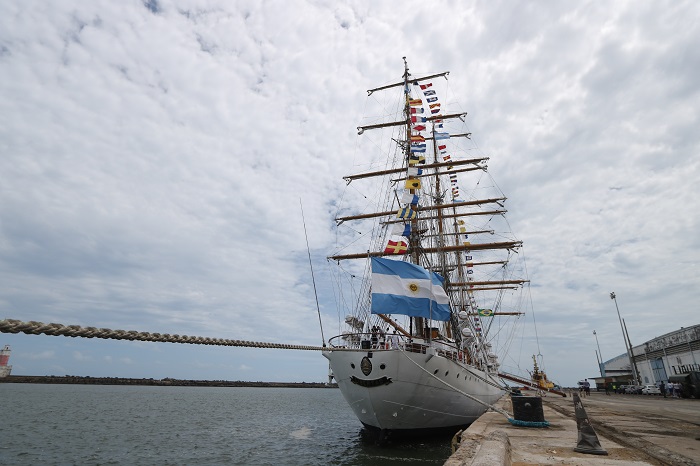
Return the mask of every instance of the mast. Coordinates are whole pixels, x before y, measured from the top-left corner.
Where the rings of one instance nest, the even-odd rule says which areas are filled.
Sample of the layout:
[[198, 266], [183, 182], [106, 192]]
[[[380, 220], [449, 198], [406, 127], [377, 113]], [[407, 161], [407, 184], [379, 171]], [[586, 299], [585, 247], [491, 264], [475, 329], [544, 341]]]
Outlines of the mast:
[[[404, 147], [404, 168], [408, 174], [407, 170], [411, 165], [411, 115], [409, 79], [410, 75], [406, 57], [403, 57], [405, 70], [403, 75], [404, 81], [404, 92], [405, 102], [404, 107], [406, 144]], [[408, 240], [411, 259], [414, 264], [420, 264], [420, 239], [417, 230], [418, 218], [417, 214], [418, 206], [411, 203], [409, 208], [416, 214], [411, 221], [411, 232]], [[419, 317], [410, 317], [410, 330], [413, 335], [413, 324], [415, 318], [415, 329], [419, 335], [423, 328], [423, 318]], [[412, 195], [416, 195], [416, 189], [409, 189]]]
[[[465, 160], [431, 164], [425, 165], [421, 165], [423, 169], [441, 168], [468, 164], [472, 164], [475, 166], [464, 170], [464, 171], [477, 170], [483, 170], [487, 167], [479, 165], [482, 162], [489, 160], [488, 156], [479, 158]], [[344, 178], [348, 184], [353, 180], [396, 173], [406, 173], [406, 167], [402, 167], [400, 168], [378, 171], [346, 176]], [[445, 174], [442, 171], [441, 174]]]
[[[499, 201], [506, 199], [504, 198], [495, 198], [493, 199], [486, 199], [474, 201], [468, 201], [451, 204], [434, 204], [436, 205], [422, 207], [416, 206], [412, 210], [419, 212], [435, 210], [452, 209], [462, 206], [478, 206], [486, 204], [495, 203], [501, 205]], [[348, 220], [355, 220], [373, 218], [393, 215], [396, 211], [387, 211], [349, 216], [339, 217], [334, 220], [340, 224]], [[497, 213], [505, 213], [506, 211], [491, 211], [489, 212], [476, 212], [448, 215], [452, 217], [458, 216], [481, 215]], [[438, 218], [436, 217], [423, 217], [422, 220]], [[392, 221], [388, 221], [384, 223], [392, 223]], [[439, 185], [439, 177], [438, 179], [438, 187]], [[441, 233], [445, 234], [443, 230]]]
[[[445, 232], [443, 212], [443, 196], [441, 188], [440, 177], [438, 170], [435, 170], [434, 179], [435, 185], [434, 202], [434, 206], [430, 206], [431, 210], [436, 210], [438, 214], [434, 217], [437, 221], [437, 228], [438, 230], [436, 238], [438, 252], [438, 265], [441, 275], [444, 279], [444, 286], [447, 291], [449, 288], [450, 278], [447, 269], [446, 253], [442, 251], [445, 245]], [[435, 120], [431, 124], [431, 131], [432, 137], [428, 138], [432, 141], [433, 157], [433, 163], [439, 166], [438, 153], [438, 144], [435, 135]], [[449, 323], [445, 325], [447, 336], [451, 337], [452, 333], [459, 335], [456, 324], [458, 325], [456, 316], [452, 313]]]
[[[400, 184], [389, 201], [389, 209], [398, 202], [399, 210], [386, 210], [339, 216], [335, 219], [337, 226], [350, 221], [372, 220], [380, 234], [366, 251], [331, 255], [328, 259], [336, 261], [388, 256], [407, 261], [439, 273], [444, 279], [444, 288], [450, 298], [452, 313], [449, 323], [445, 322], [445, 334], [460, 344], [462, 340], [461, 328], [472, 328], [475, 340], [484, 356], [488, 350], [483, 346], [488, 329], [481, 333], [482, 325], [476, 320], [478, 307], [475, 293], [485, 291], [485, 298], [496, 297], [489, 307], [498, 308], [505, 290], [520, 289], [527, 280], [514, 280], [504, 274], [500, 279], [494, 273], [499, 265], [504, 271], [509, 258], [497, 257], [474, 261], [471, 253], [479, 251], [517, 250], [523, 243], [513, 240], [486, 242], [472, 235], [496, 234], [488, 223], [492, 218], [506, 214], [505, 197], [496, 195], [486, 199], [472, 196], [460, 198], [457, 173], [487, 171], [488, 156], [451, 160], [451, 150], [464, 154], [458, 144], [445, 146], [449, 139], [458, 138], [470, 139], [471, 133], [455, 131], [445, 124], [456, 118], [465, 121], [466, 112], [443, 114], [431, 83], [420, 84], [421, 90], [415, 92], [411, 86], [436, 77], [447, 77], [448, 72], [417, 78], [412, 76], [404, 56], [404, 73], [400, 82], [368, 90], [368, 95], [381, 90], [403, 88], [403, 115], [394, 121], [356, 127], [359, 135], [371, 130], [388, 128], [393, 131], [397, 150], [394, 168], [387, 166], [377, 170], [344, 176], [346, 183], [380, 176], [394, 185]], [[410, 317], [410, 327], [402, 332], [430, 340], [430, 332], [423, 333], [428, 324], [428, 317]], [[465, 322], [458, 320], [457, 314], [464, 310], [470, 318]], [[408, 228], [394, 228], [395, 223]], [[489, 315], [512, 315], [498, 312]], [[479, 268], [479, 274], [474, 276], [475, 268]], [[475, 192], [481, 192], [477, 182]]]
[[[422, 253], [455, 252], [492, 250], [503, 249], [513, 249], [521, 247], [522, 242], [518, 241], [510, 241], [508, 242], [489, 243], [448, 246], [441, 248], [421, 248]], [[330, 256], [327, 258], [334, 260], [338, 260], [356, 259], [372, 257], [380, 257], [393, 254], [391, 254], [379, 251], [376, 252], [368, 252], [352, 254]], [[412, 255], [415, 251], [409, 249], [408, 253]]]
[[[404, 147], [404, 162], [401, 169], [402, 172], [406, 172], [411, 163], [410, 159], [411, 155], [411, 115], [409, 79], [410, 77], [409, 69], [407, 64], [406, 57], [403, 57], [404, 65], [403, 83], [404, 89], [404, 119], [403, 121], [406, 144]], [[410, 255], [414, 264], [420, 264], [420, 256], [419, 239], [416, 233], [417, 219], [417, 215], [414, 215], [411, 221], [412, 229], [409, 239], [409, 247]], [[419, 208], [415, 205], [409, 204], [409, 209], [417, 214]], [[415, 188], [408, 191], [414, 196], [417, 191]], [[395, 86], [386, 86], [383, 88], [374, 89], [376, 90], [384, 89]], [[372, 91], [368, 91], [370, 95]]]

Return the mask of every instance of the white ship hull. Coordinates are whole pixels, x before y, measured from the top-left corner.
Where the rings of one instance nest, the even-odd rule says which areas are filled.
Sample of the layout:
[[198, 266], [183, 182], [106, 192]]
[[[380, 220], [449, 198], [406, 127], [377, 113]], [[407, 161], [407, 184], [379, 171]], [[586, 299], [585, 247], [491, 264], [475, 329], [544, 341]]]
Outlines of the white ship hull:
[[[465, 393], [488, 405], [498, 400], [504, 393], [486, 373], [477, 369], [430, 352], [435, 350], [428, 348], [428, 354], [408, 352], [400, 350], [329, 350], [322, 353], [330, 362], [332, 372], [344, 397], [361, 422], [367, 426], [395, 431], [403, 431], [421, 429], [437, 429], [469, 425], [487, 410], [487, 406], [468, 397]], [[371, 369], [367, 372], [368, 367], [367, 360], [371, 363]]]

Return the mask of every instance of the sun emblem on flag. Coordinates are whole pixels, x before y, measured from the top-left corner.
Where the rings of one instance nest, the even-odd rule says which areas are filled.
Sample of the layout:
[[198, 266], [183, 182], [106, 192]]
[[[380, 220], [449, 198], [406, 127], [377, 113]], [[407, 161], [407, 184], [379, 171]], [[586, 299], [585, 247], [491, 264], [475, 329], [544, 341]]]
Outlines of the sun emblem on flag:
[[412, 293], [416, 293], [417, 292], [419, 288], [417, 284], [415, 283], [410, 283], [408, 287], [409, 289]]

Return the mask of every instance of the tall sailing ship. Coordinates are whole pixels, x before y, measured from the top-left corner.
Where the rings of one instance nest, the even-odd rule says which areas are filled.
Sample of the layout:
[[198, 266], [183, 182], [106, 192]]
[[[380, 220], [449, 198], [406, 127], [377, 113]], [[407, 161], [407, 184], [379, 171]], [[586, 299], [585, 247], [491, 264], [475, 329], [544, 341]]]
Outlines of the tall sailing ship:
[[[338, 266], [338, 281], [348, 281], [357, 298], [349, 307], [342, 334], [331, 338], [323, 355], [329, 360], [331, 372], [350, 407], [365, 426], [389, 431], [409, 431], [458, 427], [472, 423], [504, 394], [505, 385], [499, 374], [499, 351], [512, 342], [514, 321], [518, 321], [523, 300], [524, 268], [514, 265], [521, 243], [506, 231], [504, 198], [487, 173], [487, 157], [475, 155], [470, 133], [462, 130], [467, 113], [450, 111], [441, 93], [449, 72], [420, 77], [412, 76], [404, 57], [403, 80], [367, 91], [369, 96], [393, 92], [397, 105], [382, 104], [387, 120], [358, 127], [359, 139], [372, 134], [371, 145], [380, 154], [371, 170], [344, 178], [368, 200], [367, 212], [336, 217], [339, 237], [345, 238], [363, 231], [370, 232], [349, 242], [363, 253], [341, 248], [328, 259]], [[497, 194], [483, 197], [492, 188]]]

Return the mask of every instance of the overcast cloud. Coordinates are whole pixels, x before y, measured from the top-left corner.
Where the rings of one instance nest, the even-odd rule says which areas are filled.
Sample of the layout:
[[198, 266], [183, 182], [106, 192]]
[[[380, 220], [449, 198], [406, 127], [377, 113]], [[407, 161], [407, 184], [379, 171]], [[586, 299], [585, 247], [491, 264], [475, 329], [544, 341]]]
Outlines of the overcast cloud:
[[[399, 80], [406, 55], [414, 75], [450, 71], [449, 86], [466, 112], [474, 141], [489, 159], [489, 171], [508, 199], [508, 218], [515, 235], [524, 242], [541, 351], [550, 377], [566, 385], [596, 374], [594, 328], [605, 360], [625, 352], [611, 292], [616, 292], [633, 344], [699, 322], [700, 282], [700, 121], [700, 6], [695, 2], [387, 2], [135, 0], [121, 2], [3, 1], [0, 25], [0, 318], [311, 345], [321, 344], [300, 209], [302, 200], [327, 338], [337, 333], [339, 312], [324, 262], [335, 246], [334, 218], [345, 186], [342, 177], [371, 162], [355, 152], [356, 128], [365, 114], [366, 89]], [[14, 374], [290, 381], [325, 381], [329, 367], [319, 353], [208, 347], [0, 334], [0, 344], [11, 344]], [[516, 359], [527, 369], [532, 355], [525, 351]]]

